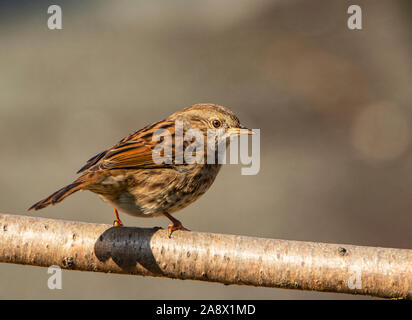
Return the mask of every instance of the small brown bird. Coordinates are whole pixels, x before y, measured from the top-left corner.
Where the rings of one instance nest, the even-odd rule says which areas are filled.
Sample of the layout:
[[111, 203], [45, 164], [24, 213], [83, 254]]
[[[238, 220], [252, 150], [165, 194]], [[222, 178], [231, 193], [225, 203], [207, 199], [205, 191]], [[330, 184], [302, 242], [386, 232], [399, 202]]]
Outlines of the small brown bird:
[[[242, 126], [234, 113], [222, 106], [210, 104], [197, 104], [172, 114], [166, 119], [147, 126], [124, 138], [113, 147], [94, 156], [77, 172], [83, 174], [72, 183], [61, 189], [29, 208], [37, 210], [58, 203], [73, 193], [80, 190], [88, 190], [97, 194], [106, 202], [114, 208], [115, 216], [114, 226], [123, 226], [118, 214], [118, 210], [137, 217], [152, 217], [163, 215], [170, 219], [172, 223], [169, 227], [169, 236], [175, 230], [186, 230], [180, 221], [170, 215], [187, 206], [196, 200], [207, 191], [214, 181], [219, 171], [221, 166], [216, 159], [219, 144], [229, 142], [230, 138], [242, 134], [253, 134], [252, 131]], [[177, 136], [177, 123], [181, 125], [183, 136], [191, 129], [197, 129], [205, 139], [209, 139], [208, 131], [213, 130], [219, 133], [214, 136], [211, 144], [205, 142], [203, 150], [203, 163], [189, 163], [176, 160], [184, 158], [185, 151], [190, 147], [190, 142]], [[170, 150], [173, 157], [167, 161], [160, 164], [152, 154], [161, 141], [158, 137], [161, 130], [168, 130], [172, 138], [167, 145], [164, 140], [163, 156]], [[213, 153], [214, 163], [210, 163], [207, 158], [207, 153]]]

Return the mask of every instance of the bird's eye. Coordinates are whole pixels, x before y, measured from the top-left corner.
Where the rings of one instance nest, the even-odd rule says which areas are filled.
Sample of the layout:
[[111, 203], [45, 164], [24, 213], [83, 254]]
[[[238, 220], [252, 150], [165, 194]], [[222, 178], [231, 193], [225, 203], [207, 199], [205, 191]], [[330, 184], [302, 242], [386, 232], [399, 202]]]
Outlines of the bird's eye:
[[216, 119], [212, 121], [212, 124], [214, 128], [219, 128], [221, 125], [221, 121], [220, 121]]

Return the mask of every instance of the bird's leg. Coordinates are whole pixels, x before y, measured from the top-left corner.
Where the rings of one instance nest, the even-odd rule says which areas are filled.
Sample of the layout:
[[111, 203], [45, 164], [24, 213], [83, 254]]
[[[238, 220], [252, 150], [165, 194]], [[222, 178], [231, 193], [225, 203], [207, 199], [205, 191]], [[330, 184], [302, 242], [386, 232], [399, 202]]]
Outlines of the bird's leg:
[[114, 208], [115, 218], [116, 219], [113, 223], [114, 226], [123, 226], [123, 224], [119, 217], [119, 216], [118, 212], [116, 208]]
[[168, 232], [169, 238], [171, 238], [171, 234], [175, 231], [177, 230], [181, 230], [190, 231], [190, 230], [185, 228], [180, 221], [175, 218], [168, 213], [166, 212], [162, 213], [170, 220], [171, 220], [172, 224], [168, 226]]

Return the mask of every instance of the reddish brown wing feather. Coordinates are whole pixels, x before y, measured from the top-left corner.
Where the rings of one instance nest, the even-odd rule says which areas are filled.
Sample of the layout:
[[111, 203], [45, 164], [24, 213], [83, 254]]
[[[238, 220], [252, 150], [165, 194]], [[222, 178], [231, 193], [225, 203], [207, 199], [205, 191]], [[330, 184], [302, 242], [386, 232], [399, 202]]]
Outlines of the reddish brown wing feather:
[[79, 170], [78, 169], [77, 173], [80, 173], [88, 169], [94, 165], [105, 155], [106, 155], [107, 151], [107, 150], [96, 155], [89, 159], [85, 165]]
[[138, 142], [123, 145], [109, 150], [105, 156], [99, 162], [99, 167], [103, 169], [120, 169], [143, 168], [155, 168], [160, 166], [154, 163], [152, 156], [152, 151], [149, 145], [142, 141], [136, 141]]
[[[174, 137], [175, 130], [173, 121], [165, 120], [152, 124], [126, 137], [113, 147], [95, 156], [88, 161], [85, 166], [80, 169], [79, 172], [89, 169], [93, 171], [101, 169], [134, 169], [164, 168], [171, 165], [163, 164], [156, 164], [153, 160], [152, 153], [154, 148], [158, 142], [152, 140], [153, 134], [158, 130], [169, 130], [170, 134]], [[173, 154], [174, 156], [174, 145], [171, 145]]]

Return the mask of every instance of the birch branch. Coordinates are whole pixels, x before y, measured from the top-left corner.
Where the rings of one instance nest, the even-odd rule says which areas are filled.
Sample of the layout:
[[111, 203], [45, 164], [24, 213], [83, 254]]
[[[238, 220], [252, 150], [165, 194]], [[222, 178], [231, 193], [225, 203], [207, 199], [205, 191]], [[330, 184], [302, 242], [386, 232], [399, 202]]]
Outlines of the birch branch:
[[0, 214], [0, 262], [46, 267], [57, 265], [62, 268], [74, 270], [197, 280], [230, 284], [283, 288], [367, 295], [386, 298], [412, 299], [412, 250], [310, 242], [267, 239], [242, 236], [180, 231], [175, 231], [170, 239], [166, 230], [153, 228], [115, 227], [108, 225], [66, 221], [16, 215]]

